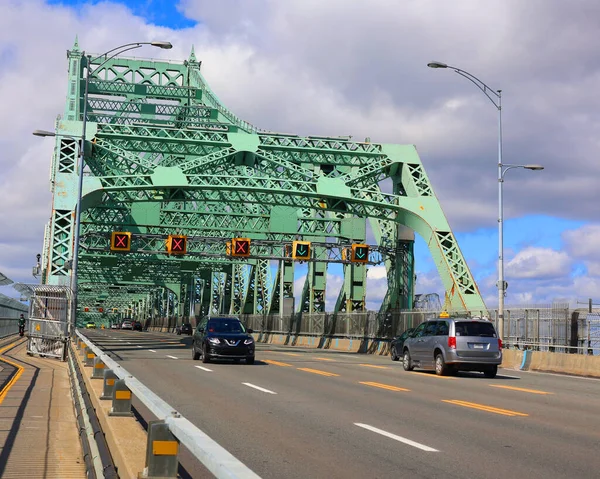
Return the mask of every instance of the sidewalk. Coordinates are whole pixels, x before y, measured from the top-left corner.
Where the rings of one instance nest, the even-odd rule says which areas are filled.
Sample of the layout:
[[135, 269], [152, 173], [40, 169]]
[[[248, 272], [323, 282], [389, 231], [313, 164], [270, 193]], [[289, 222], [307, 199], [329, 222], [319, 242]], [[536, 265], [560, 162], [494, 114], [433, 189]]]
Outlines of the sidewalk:
[[79, 437], [68, 372], [68, 363], [56, 359], [31, 357], [26, 354], [26, 341], [20, 338], [0, 347], [0, 380], [12, 373], [12, 378], [0, 393], [0, 477], [4, 479], [20, 478], [35, 479], [55, 479], [86, 478], [85, 464]]

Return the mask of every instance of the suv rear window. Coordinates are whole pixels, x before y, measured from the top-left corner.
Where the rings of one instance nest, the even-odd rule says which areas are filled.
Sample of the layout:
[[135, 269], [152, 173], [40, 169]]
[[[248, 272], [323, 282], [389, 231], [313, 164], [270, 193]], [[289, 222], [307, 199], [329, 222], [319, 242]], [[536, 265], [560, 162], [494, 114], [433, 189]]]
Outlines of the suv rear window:
[[463, 321], [465, 322], [455, 322], [455, 332], [456, 336], [468, 336], [491, 337], [496, 337], [496, 333], [494, 329], [493, 324], [485, 322], [477, 321], [473, 321], [469, 322]]

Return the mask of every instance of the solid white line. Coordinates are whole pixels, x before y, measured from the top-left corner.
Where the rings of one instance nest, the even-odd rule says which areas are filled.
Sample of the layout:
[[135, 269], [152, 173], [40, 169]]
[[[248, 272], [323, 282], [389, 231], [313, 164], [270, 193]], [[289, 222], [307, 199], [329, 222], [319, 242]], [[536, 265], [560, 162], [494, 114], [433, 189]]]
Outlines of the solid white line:
[[156, 351], [151, 349], [148, 350], [151, 352], [156, 353]]
[[197, 368], [208, 372], [212, 372], [212, 370], [208, 368], [200, 366], [194, 366]]
[[143, 347], [139, 345], [136, 347], [141, 348]]
[[277, 394], [277, 393], [261, 387], [254, 385], [250, 383], [241, 383], [247, 386], [258, 390], [266, 393], [273, 394]]
[[518, 376], [514, 376], [502, 374], [499, 374], [495, 377], [499, 378], [503, 378], [518, 379], [522, 379], [522, 377]]
[[167, 357], [174, 359], [178, 359], [178, 358], [173, 356], [167, 355]]
[[424, 451], [431, 452], [440, 452], [435, 449], [430, 447], [396, 435], [369, 425], [360, 423], [354, 423], [355, 425], [387, 437], [411, 446], [415, 447]]
[[127, 342], [127, 344], [131, 344], [131, 342]]

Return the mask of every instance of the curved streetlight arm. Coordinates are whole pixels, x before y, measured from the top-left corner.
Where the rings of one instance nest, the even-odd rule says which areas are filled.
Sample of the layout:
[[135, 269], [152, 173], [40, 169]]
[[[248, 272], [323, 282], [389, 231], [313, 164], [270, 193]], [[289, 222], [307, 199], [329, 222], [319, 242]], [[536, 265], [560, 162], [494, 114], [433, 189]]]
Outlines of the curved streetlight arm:
[[[110, 50], [98, 56], [90, 61], [95, 61], [101, 58], [106, 56], [111, 53], [121, 49], [126, 48], [127, 49], [122, 51], [132, 50], [131, 49], [139, 48], [144, 45], [151, 45], [153, 42], [135, 42], [121, 45]], [[117, 55], [124, 52], [118, 52], [106, 59], [108, 60], [113, 57]]]
[[[501, 93], [500, 95], [501, 90], [496, 91], [491, 88], [481, 80], [470, 73], [456, 67], [448, 66], [447, 68], [451, 69], [456, 73], [462, 76], [470, 81], [482, 91], [494, 105], [499, 111], [501, 108], [501, 102], [500, 104]], [[491, 92], [494, 95], [498, 101], [494, 100], [490, 95]]]
[[503, 163], [500, 177], [500, 181], [503, 181], [504, 176], [507, 171], [511, 169], [518, 168], [522, 168], [525, 166], [523, 165], [508, 165], [504, 164]]

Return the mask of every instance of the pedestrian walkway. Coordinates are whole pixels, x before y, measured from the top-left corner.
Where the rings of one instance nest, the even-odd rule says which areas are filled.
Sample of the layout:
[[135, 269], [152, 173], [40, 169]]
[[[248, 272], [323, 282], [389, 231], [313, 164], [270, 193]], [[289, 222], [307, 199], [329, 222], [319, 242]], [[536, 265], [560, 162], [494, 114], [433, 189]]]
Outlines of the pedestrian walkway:
[[85, 464], [79, 436], [72, 396], [67, 363], [56, 359], [31, 357], [26, 354], [26, 343], [24, 338], [12, 341], [1, 341], [6, 346], [0, 347], [0, 379], [11, 377], [10, 381], [0, 392], [0, 475], [2, 479], [22, 478], [33, 479], [55, 479], [86, 478]]

